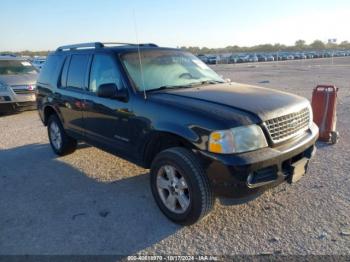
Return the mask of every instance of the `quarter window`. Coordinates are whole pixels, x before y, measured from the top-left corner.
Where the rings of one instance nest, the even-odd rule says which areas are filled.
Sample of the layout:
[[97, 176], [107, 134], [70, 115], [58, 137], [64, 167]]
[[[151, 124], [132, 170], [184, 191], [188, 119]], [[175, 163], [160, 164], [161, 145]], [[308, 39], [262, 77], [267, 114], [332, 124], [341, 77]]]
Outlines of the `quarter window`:
[[52, 55], [48, 57], [48, 58], [40, 73], [38, 81], [40, 83], [46, 84], [50, 84], [54, 86], [57, 84], [57, 78], [63, 62], [65, 58], [64, 56], [60, 56]]
[[115, 63], [112, 57], [107, 55], [95, 55], [93, 61], [91, 69], [90, 80], [89, 90], [94, 93], [96, 93], [99, 86], [103, 84], [116, 84], [117, 88], [120, 89], [122, 88], [122, 83], [119, 71], [115, 64]]

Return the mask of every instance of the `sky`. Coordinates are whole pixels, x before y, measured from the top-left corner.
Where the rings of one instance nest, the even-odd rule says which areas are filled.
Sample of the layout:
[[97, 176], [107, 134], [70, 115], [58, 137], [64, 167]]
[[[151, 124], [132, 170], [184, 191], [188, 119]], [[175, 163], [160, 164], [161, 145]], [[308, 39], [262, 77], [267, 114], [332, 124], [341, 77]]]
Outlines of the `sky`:
[[331, 38], [335, 38], [340, 42], [344, 40], [350, 40], [350, 0], [170, 0], [30, 0], [0, 0], [0, 51], [45, 50], [52, 50], [61, 45], [85, 42], [102, 41], [135, 42], [155, 43], [162, 46], [174, 47], [187, 46], [204, 46], [213, 48], [231, 45], [250, 46], [267, 43], [278, 43], [290, 45], [300, 38], [309, 43], [316, 39], [326, 41]]

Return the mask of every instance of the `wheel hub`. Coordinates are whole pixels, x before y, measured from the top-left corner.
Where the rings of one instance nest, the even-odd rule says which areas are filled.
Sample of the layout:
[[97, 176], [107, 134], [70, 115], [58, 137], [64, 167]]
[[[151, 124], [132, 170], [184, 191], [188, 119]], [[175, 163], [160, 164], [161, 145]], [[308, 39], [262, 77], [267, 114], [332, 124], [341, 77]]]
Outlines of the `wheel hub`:
[[187, 183], [185, 179], [179, 172], [175, 167], [167, 165], [161, 168], [160, 169], [157, 176], [157, 185], [159, 194], [162, 201], [165, 206], [172, 211], [176, 213], [184, 213], [189, 206], [190, 202], [189, 189]]

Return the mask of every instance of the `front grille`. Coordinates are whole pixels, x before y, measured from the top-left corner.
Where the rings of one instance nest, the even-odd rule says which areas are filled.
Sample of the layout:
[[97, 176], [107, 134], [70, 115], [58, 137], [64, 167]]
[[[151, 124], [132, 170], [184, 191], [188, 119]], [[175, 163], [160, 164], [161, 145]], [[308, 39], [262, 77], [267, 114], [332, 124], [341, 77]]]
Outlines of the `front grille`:
[[29, 89], [29, 86], [24, 85], [22, 86], [12, 86], [12, 90], [17, 94], [34, 94], [35, 92], [35, 90], [31, 89]]
[[271, 138], [274, 143], [278, 143], [286, 140], [308, 129], [310, 121], [310, 109], [306, 108], [298, 112], [293, 113], [272, 119], [265, 122], [267, 128], [269, 132]]

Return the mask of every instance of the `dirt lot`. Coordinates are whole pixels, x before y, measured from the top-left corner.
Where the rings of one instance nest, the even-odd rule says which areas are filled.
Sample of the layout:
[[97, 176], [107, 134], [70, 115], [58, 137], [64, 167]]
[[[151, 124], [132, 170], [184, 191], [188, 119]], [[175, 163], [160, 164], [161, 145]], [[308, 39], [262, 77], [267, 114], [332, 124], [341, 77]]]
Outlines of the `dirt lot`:
[[0, 254], [133, 254], [139, 252], [153, 254], [263, 254], [267, 253], [298, 254], [350, 254], [350, 64], [350, 57], [333, 60], [326, 59], [287, 62], [213, 66], [215, 70], [233, 81], [265, 86], [284, 90], [310, 98], [313, 87], [319, 83], [334, 83], [339, 87], [338, 128], [341, 135], [341, 142], [333, 146], [320, 143], [317, 155], [310, 167], [308, 175], [295, 185], [284, 184], [247, 204], [235, 205], [226, 200], [218, 200], [215, 209], [207, 219], [191, 227], [181, 227], [173, 224], [164, 217], [154, 202], [149, 188], [148, 171], [137, 167], [100, 150], [84, 145], [72, 155], [59, 158], [53, 154], [48, 144], [46, 129], [42, 126], [36, 111], [0, 117]]

